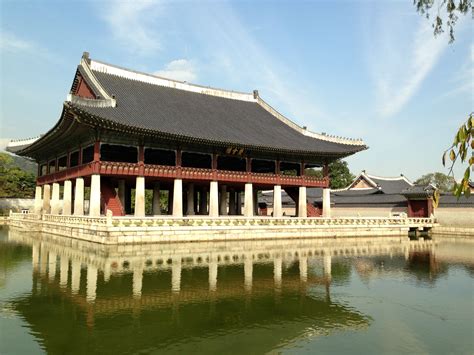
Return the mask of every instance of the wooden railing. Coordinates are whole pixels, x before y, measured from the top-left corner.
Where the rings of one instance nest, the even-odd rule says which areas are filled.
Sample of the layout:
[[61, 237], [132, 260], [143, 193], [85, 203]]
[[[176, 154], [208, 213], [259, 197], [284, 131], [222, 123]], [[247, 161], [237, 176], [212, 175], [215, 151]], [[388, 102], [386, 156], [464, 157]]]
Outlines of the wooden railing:
[[270, 185], [319, 187], [323, 188], [329, 186], [329, 178], [319, 178], [312, 176], [296, 176], [266, 173], [260, 173], [224, 170], [171, 166], [131, 163], [100, 161], [102, 162], [92, 162], [50, 174], [38, 177], [37, 181], [39, 185], [57, 182], [84, 176], [89, 176], [94, 173], [108, 176], [137, 176], [141, 175], [147, 177], [166, 179], [180, 179], [200, 181], [216, 181], [228, 183], [251, 183], [259, 185]]

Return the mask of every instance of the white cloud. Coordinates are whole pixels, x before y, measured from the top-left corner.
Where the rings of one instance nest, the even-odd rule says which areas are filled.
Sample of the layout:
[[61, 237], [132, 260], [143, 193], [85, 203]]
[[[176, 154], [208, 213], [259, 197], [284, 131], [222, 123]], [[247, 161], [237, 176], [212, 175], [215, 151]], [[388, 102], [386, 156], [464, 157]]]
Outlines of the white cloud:
[[192, 82], [196, 80], [197, 76], [194, 64], [190, 61], [185, 59], [178, 59], [170, 62], [166, 65], [164, 69], [155, 72], [154, 74], [162, 77], [182, 81]]
[[155, 24], [162, 10], [159, 2], [151, 0], [115, 0], [106, 2], [102, 9], [104, 13], [104, 18], [110, 29], [114, 38], [119, 44], [135, 54], [143, 55], [152, 53], [160, 49], [161, 46], [159, 34], [153, 30]]
[[[376, 59], [378, 63], [372, 63], [373, 75], [375, 80], [377, 96], [376, 110], [383, 117], [392, 116], [400, 112], [418, 91], [423, 82], [433, 69], [449, 43], [447, 39], [434, 37], [431, 25], [425, 18], [421, 18], [418, 23], [418, 27], [412, 37], [397, 37], [395, 28], [379, 32], [381, 36], [376, 43], [383, 44], [373, 49], [377, 52]], [[385, 22], [383, 26], [390, 26], [390, 22]], [[408, 45], [404, 42], [408, 41]]]
[[32, 42], [24, 40], [18, 37], [11, 33], [3, 32], [0, 35], [0, 49], [3, 51], [11, 52], [15, 53], [25, 51], [33, 51], [37, 46]]

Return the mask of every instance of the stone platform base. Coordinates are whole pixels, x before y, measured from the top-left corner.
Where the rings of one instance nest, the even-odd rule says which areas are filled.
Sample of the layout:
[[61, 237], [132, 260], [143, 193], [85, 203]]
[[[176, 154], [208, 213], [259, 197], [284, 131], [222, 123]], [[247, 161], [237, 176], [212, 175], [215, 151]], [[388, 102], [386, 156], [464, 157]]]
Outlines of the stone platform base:
[[[407, 237], [411, 225], [400, 219], [372, 219], [366, 218], [326, 219], [289, 219], [273, 220], [269, 218], [241, 219], [222, 218], [218, 219], [145, 219], [137, 220], [132, 218], [117, 220], [103, 218], [95, 219], [82, 217], [82, 224], [76, 217], [50, 216], [24, 216], [20, 217], [10, 216], [10, 226], [15, 229], [61, 236], [103, 244], [130, 244], [153, 243], [188, 242], [230, 241], [237, 240], [261, 240], [291, 238], [303, 239], [308, 238], [370, 237], [378, 236]], [[430, 229], [434, 223], [429, 224], [424, 223]]]
[[442, 226], [438, 226], [434, 228], [433, 228], [431, 232], [434, 235], [457, 236], [468, 237], [470, 237], [474, 238], [474, 228], [472, 227], [456, 227]]

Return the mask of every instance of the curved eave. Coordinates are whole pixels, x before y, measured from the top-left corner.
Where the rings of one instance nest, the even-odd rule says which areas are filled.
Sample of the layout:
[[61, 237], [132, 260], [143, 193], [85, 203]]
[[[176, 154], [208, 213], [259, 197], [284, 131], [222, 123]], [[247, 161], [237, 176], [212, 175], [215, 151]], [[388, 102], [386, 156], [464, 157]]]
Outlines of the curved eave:
[[121, 124], [99, 116], [93, 115], [70, 103], [66, 102], [65, 104], [74, 114], [82, 116], [81, 122], [94, 126], [99, 126], [106, 129], [130, 134], [132, 132], [139, 135], [159, 137], [167, 139], [177, 140], [188, 143], [201, 144], [211, 146], [226, 147], [231, 146], [241, 148], [248, 150], [257, 151], [275, 154], [312, 156], [317, 155], [333, 160], [343, 158], [364, 150], [368, 149], [366, 145], [356, 146], [351, 146], [353, 149], [349, 151], [338, 153], [303, 150], [288, 150], [265, 146], [253, 145], [245, 145], [238, 142], [210, 140], [201, 138], [175, 134], [160, 131]]

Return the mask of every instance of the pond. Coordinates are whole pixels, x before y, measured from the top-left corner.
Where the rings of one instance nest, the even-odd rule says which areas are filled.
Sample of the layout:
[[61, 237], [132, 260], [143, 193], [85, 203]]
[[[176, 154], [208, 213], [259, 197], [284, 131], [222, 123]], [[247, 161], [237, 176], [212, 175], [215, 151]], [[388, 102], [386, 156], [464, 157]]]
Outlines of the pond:
[[328, 353], [375, 354], [388, 353], [473, 354], [473, 309], [474, 240], [455, 238], [411, 241], [403, 238], [359, 238], [262, 241], [106, 246], [58, 237], [26, 233], [0, 228], [0, 354], [117, 354], [140, 353], [201, 354]]

